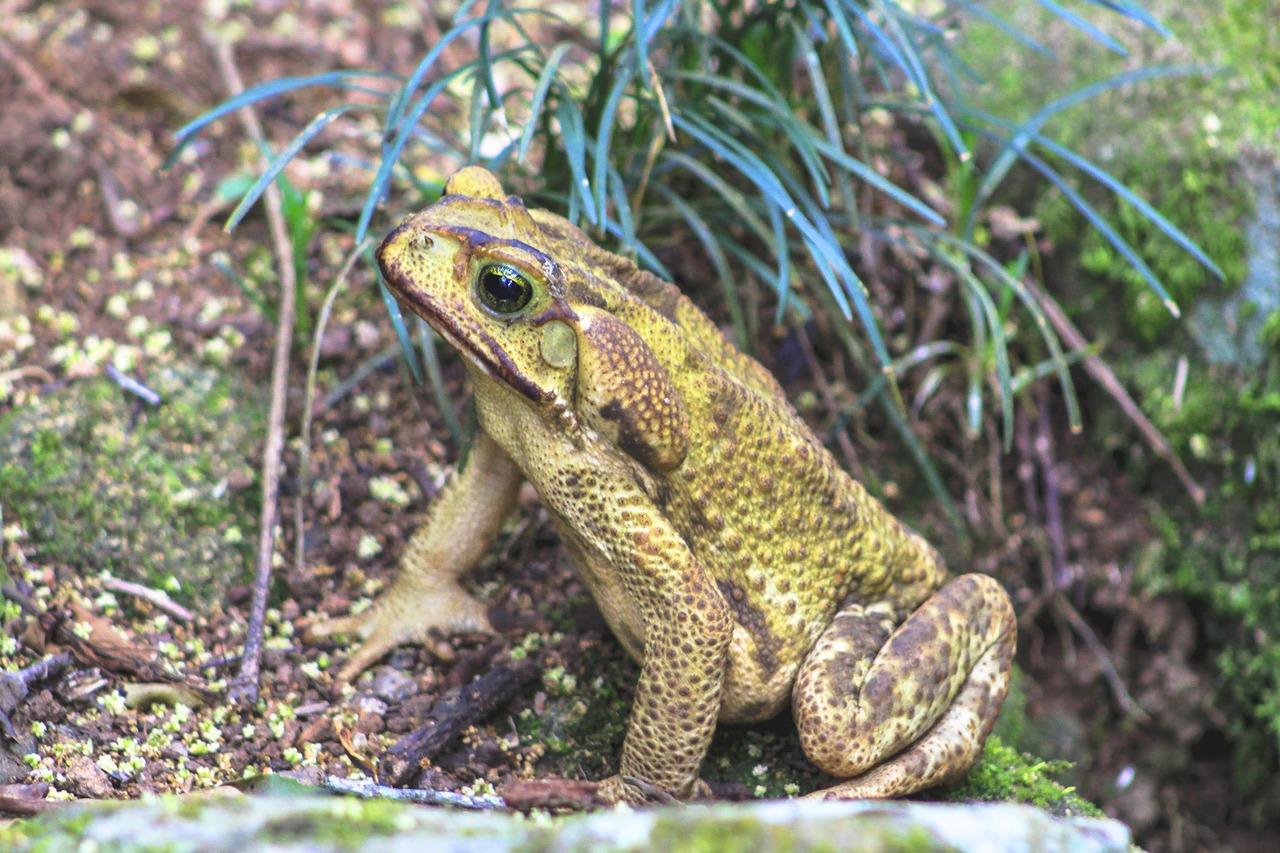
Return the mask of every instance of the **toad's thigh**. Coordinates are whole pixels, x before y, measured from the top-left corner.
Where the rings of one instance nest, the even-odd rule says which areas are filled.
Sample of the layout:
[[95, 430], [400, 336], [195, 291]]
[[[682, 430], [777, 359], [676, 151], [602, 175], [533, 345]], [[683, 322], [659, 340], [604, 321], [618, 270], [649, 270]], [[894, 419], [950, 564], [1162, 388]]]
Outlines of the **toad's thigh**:
[[980, 720], [972, 738], [980, 745], [1006, 691], [1016, 629], [1009, 597], [994, 579], [980, 574], [960, 576], [942, 587], [895, 629], [886, 608], [852, 606], [839, 614], [802, 665], [794, 691], [793, 707], [803, 746], [810, 759], [835, 777], [851, 777], [882, 763], [916, 743], [962, 698]]
[[785, 644], [767, 637], [757, 637], [740, 625], [735, 625], [729, 651], [726, 676], [723, 687], [719, 721], [729, 723], [749, 723], [772, 718], [782, 711], [790, 700], [792, 687], [804, 648], [801, 642]]

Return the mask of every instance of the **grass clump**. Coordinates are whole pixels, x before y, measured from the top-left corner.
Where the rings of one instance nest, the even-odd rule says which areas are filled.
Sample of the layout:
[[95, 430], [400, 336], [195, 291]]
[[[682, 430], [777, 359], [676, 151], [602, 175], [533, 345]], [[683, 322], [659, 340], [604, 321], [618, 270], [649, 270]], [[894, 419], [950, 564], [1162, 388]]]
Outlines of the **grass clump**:
[[[736, 0], [669, 0], [571, 13], [464, 2], [407, 76], [351, 70], [265, 82], [229, 100], [178, 132], [179, 149], [215, 120], [241, 107], [311, 86], [329, 86], [348, 98], [321, 113], [278, 152], [230, 217], [234, 225], [294, 157], [323, 144], [334, 123], [357, 123], [380, 148], [354, 232], [363, 239], [388, 193], [404, 187], [410, 208], [435, 199], [447, 170], [472, 161], [509, 173], [507, 187], [580, 223], [591, 235], [672, 280], [711, 282], [740, 345], [750, 351], [762, 337], [760, 306], [772, 305], [778, 321], [824, 318], [868, 389], [840, 416], [842, 421], [875, 403], [903, 439], [937, 497], [947, 492], [904, 411], [897, 381], [910, 370], [922, 377], [917, 409], [934, 399], [954, 398], [968, 434], [980, 435], [985, 417], [996, 415], [1011, 440], [1013, 401], [1030, 382], [1053, 375], [1064, 390], [1073, 427], [1079, 424], [1066, 357], [1027, 279], [1035, 251], [1024, 247], [1008, 259], [991, 254], [989, 211], [1009, 175], [1020, 163], [1060, 190], [1146, 284], [1166, 311], [1177, 311], [1168, 291], [1134, 248], [1073, 185], [1080, 178], [1132, 208], [1181, 251], [1213, 270], [1213, 264], [1185, 235], [1096, 164], [1058, 145], [1043, 133], [1044, 123], [1067, 108], [1132, 83], [1183, 71], [1141, 67], [1047, 104], [1026, 119], [1012, 121], [974, 106], [975, 79], [951, 46], [975, 19], [992, 22], [997, 35], [1027, 50], [1048, 51], [1028, 33], [973, 4], [910, 7], [878, 0], [757, 4]], [[962, 319], [920, 336], [898, 307], [930, 298], [924, 282], [945, 293]], [[1093, 3], [1096, 16], [1166, 32], [1139, 4]], [[1060, 17], [1104, 49], [1123, 53], [1125, 47], [1083, 16], [1062, 12]], [[412, 336], [386, 289], [382, 293], [406, 349]]]

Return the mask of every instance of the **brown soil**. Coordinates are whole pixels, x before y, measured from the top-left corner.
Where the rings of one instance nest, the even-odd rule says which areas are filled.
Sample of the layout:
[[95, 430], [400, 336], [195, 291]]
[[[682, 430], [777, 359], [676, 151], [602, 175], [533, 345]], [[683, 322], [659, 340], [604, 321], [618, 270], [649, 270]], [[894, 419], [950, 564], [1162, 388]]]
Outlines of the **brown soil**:
[[[192, 358], [229, 323], [245, 337], [224, 367], [263, 389], [269, 382], [273, 327], [210, 261], [220, 251], [241, 271], [271, 243], [259, 213], [228, 237], [218, 226], [228, 207], [214, 195], [220, 180], [255, 170], [238, 121], [224, 120], [193, 147], [199, 158], [162, 171], [175, 128], [228, 95], [204, 38], [203, 3], [98, 1], [79, 4], [0, 3], [0, 247], [21, 248], [44, 275], [40, 288], [0, 287], [0, 319], [52, 309], [78, 320], [74, 339], [130, 340], [129, 322], [139, 314], [173, 335], [169, 348], [142, 356], [137, 376], [168, 361]], [[1231, 790], [1228, 749], [1210, 701], [1214, 676], [1197, 636], [1196, 615], [1184, 601], [1138, 593], [1132, 586], [1141, 543], [1152, 540], [1143, 495], [1133, 493], [1114, 458], [1055, 427], [1054, 481], [1063, 513], [1063, 592], [1046, 596], [1055, 536], [1045, 525], [1044, 492], [1032, 453], [1015, 453], [990, 463], [1004, 492], [999, 512], [989, 509], [989, 460], [957, 459], [955, 483], [986, 541], [969, 559], [1008, 584], [1024, 617], [1020, 654], [1028, 727], [1039, 732], [1041, 755], [1074, 759], [1080, 791], [1129, 823], [1151, 849], [1263, 849]], [[386, 739], [417, 727], [440, 695], [484, 672], [526, 638], [559, 630], [539, 663], [549, 670], [589, 663], [625, 683], [633, 675], [569, 565], [531, 494], [515, 524], [476, 575], [502, 637], [454, 638], [395, 653], [359, 693], [335, 699], [324, 656], [342, 660], [341, 646], [303, 647], [278, 625], [265, 656], [260, 710], [177, 719], [169, 708], [99, 714], [97, 702], [131, 679], [106, 673], [98, 691], [64, 675], [42, 683], [14, 717], [23, 726], [39, 720], [62, 734], [41, 741], [41, 756], [61, 775], [56, 786], [78, 797], [135, 797], [150, 791], [181, 791], [240, 776], [247, 767], [295, 770], [302, 752], [303, 777], [365, 769]], [[281, 569], [280, 624], [299, 627], [315, 614], [341, 614], [368, 590], [365, 575], [384, 580], [454, 454], [440, 416], [390, 363], [317, 416], [315, 442], [305, 570]], [[433, 27], [385, 24], [374, 7], [335, 1], [293, 15], [294, 4], [260, 3], [253, 13], [232, 16], [247, 27], [235, 56], [247, 83], [344, 66], [410, 70]], [[538, 777], [547, 744], [517, 736], [514, 720], [574, 700], [575, 689], [553, 675], [529, 688], [436, 760], [419, 785], [450, 789]], [[248, 587], [238, 584], [220, 601], [200, 602], [196, 621], [157, 623], [153, 606], [127, 597], [105, 620], [143, 647], [173, 642], [185, 661], [224, 663], [201, 671], [211, 678], [231, 677], [248, 612]], [[356, 296], [339, 301], [337, 320], [325, 342], [320, 391], [325, 392], [394, 340], [366, 272], [357, 271]], [[102, 369], [100, 363], [55, 364], [55, 348], [66, 339], [54, 321], [37, 321], [16, 366], [40, 368], [16, 376], [0, 414]], [[99, 585], [72, 566], [44, 565], [27, 542], [0, 542], [10, 571], [36, 581], [28, 587], [96, 599]], [[323, 216], [349, 217], [367, 174], [339, 163], [327, 174], [303, 168], [290, 173], [296, 184], [324, 188]], [[169, 724], [173, 738], [143, 769], [105, 771], [94, 758], [119, 738], [146, 738]], [[285, 140], [327, 103], [319, 90], [262, 106], [269, 137]], [[313, 244], [308, 299], [313, 306], [351, 243], [330, 229]], [[1101, 663], [1069, 619], [1078, 610], [1124, 686], [1153, 719], [1127, 718]], [[282, 501], [283, 553], [291, 554], [298, 457], [290, 451]], [[40, 660], [42, 633], [28, 616], [5, 625], [23, 644], [19, 666]], [[369, 482], [389, 476], [412, 497], [405, 508], [374, 499]], [[579, 776], [599, 779], [613, 755], [574, 756]], [[304, 364], [295, 356], [289, 424], [298, 424]], [[52, 747], [57, 740], [92, 744], [86, 755]], [[132, 298], [142, 277], [154, 282], [154, 298]], [[126, 316], [108, 309], [115, 294], [131, 296]], [[383, 548], [377, 556], [360, 556], [369, 536]], [[1019, 473], [1031, 472], [1034, 500], [1028, 501]], [[212, 300], [222, 300], [220, 317], [201, 314]], [[197, 732], [197, 720], [220, 735]]]

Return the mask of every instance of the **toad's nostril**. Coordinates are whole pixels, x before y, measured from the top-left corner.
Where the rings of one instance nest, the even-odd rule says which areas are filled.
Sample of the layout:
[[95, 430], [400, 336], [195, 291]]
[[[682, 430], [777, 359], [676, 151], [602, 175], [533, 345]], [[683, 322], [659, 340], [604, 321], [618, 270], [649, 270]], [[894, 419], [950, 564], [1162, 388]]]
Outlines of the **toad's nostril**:
[[418, 247], [423, 250], [430, 250], [433, 246], [434, 242], [429, 234], [423, 233], [418, 235]]

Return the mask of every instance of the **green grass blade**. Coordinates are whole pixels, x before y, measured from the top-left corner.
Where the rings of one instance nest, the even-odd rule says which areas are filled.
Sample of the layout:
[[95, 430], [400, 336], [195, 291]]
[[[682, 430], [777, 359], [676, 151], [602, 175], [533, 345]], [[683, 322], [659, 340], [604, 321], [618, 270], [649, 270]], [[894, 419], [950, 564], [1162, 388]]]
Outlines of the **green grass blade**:
[[634, 248], [637, 242], [633, 215], [625, 184], [617, 170], [611, 166], [607, 175], [609, 194], [617, 214], [616, 221], [624, 243], [628, 248]]
[[1124, 0], [1086, 0], [1086, 2], [1096, 5], [1137, 21], [1165, 38], [1171, 38], [1174, 34], [1153, 15], [1145, 10], [1140, 4]]
[[906, 35], [895, 12], [876, 0], [872, 0], [872, 4], [879, 7], [886, 24], [892, 35], [874, 21], [869, 14], [858, 6], [855, 0], [829, 0], [828, 5], [834, 14], [844, 11], [853, 14], [891, 60], [911, 81], [919, 92], [922, 101], [938, 123], [956, 153], [962, 160], [968, 159], [970, 155], [947, 109], [934, 92], [922, 58]]
[[1122, 56], [1128, 56], [1128, 50], [1122, 45], [1103, 32], [1086, 19], [1069, 10], [1052, 0], [1034, 0], [1041, 6], [1104, 46]]
[[771, 230], [766, 226], [745, 196], [716, 173], [709, 165], [678, 150], [666, 149], [659, 155], [659, 164], [677, 166], [691, 173], [725, 202], [744, 226], [749, 229], [766, 244], [771, 244], [771, 237], [776, 236], [777, 230]]
[[[435, 333], [425, 321], [416, 317], [419, 346], [423, 365], [426, 369], [427, 381], [432, 390], [437, 408], [456, 446], [461, 447], [465, 436], [461, 425], [456, 416], [452, 401], [449, 396], [439, 359], [438, 351], [435, 345]], [[416, 359], [411, 359], [411, 365], [416, 366]]]
[[778, 305], [776, 315], [776, 322], [781, 323], [791, 301], [789, 245], [785, 232], [785, 225], [781, 209], [775, 204], [769, 204], [768, 210], [773, 237], [773, 246], [777, 264], [775, 287], [778, 297]]
[[1132, 266], [1160, 298], [1168, 311], [1175, 317], [1180, 317], [1181, 311], [1166, 289], [1142, 258], [1106, 220], [1048, 164], [1036, 157], [1024, 153], [1024, 160], [1062, 192], [1072, 204]]
[[[1089, 160], [1058, 143], [1038, 133], [1033, 133], [1030, 139], [1078, 168], [1099, 182], [1136, 209], [1172, 240], [1219, 279], [1225, 278], [1225, 274], [1190, 237], [1119, 180]], [[1002, 123], [998, 118], [991, 116], [981, 116], [991, 123]]]
[[392, 323], [404, 359], [409, 365], [416, 382], [421, 383], [425, 380], [422, 369], [414, 355], [413, 345], [398, 302], [381, 277], [381, 272], [377, 268], [370, 254], [370, 263], [374, 266], [379, 286], [379, 291]]
[[1047, 57], [1054, 57], [1054, 52], [1030, 36], [1023, 30], [983, 7], [981, 3], [964, 0], [951, 0], [959, 7], [965, 10], [967, 14], [994, 27], [1035, 52]]
[[586, 172], [586, 139], [582, 112], [571, 99], [565, 98], [557, 102], [557, 114], [561, 128], [561, 139], [570, 168], [573, 181], [569, 189], [569, 220], [575, 220], [578, 207], [582, 208], [587, 220], [594, 225], [598, 225], [600, 220], [594, 201], [591, 184]]
[[[386, 137], [401, 131], [410, 100], [445, 49], [454, 41], [470, 29], [488, 24], [497, 15], [487, 13], [479, 17], [459, 23], [447, 30], [420, 61], [397, 94], [388, 113], [386, 123]], [[511, 12], [504, 12], [502, 17], [510, 16]], [[416, 120], [410, 123], [416, 124]]]
[[[643, 242], [638, 240], [631, 246], [636, 252], [639, 265], [650, 270], [660, 277], [667, 281], [673, 281], [674, 277], [670, 271]], [[605, 232], [620, 240], [623, 236], [618, 223], [608, 219], [605, 224]]]
[[754, 349], [747, 330], [745, 315], [739, 295], [740, 287], [736, 284], [720, 243], [712, 230], [694, 208], [678, 194], [663, 184], [655, 184], [654, 189], [687, 224], [706, 252], [716, 272], [729, 311], [739, 348], [748, 351]]
[[610, 89], [601, 112], [593, 153], [594, 160], [593, 183], [595, 209], [605, 216], [606, 204], [607, 176], [611, 161], [609, 149], [614, 129], [614, 119], [622, 99], [634, 78], [632, 74], [623, 72], [623, 64], [620, 63], [617, 76]]
[[563, 43], [552, 51], [538, 77], [530, 106], [530, 115], [521, 134], [517, 157], [518, 162], [524, 163], [535, 131], [539, 123], [545, 103], [552, 84], [556, 82], [558, 69], [565, 56], [572, 47], [571, 43]]
[[[1000, 152], [992, 163], [975, 196], [975, 200], [963, 230], [966, 239], [971, 239], [977, 214], [984, 206], [1033, 137], [1050, 118], [1064, 110], [1084, 102], [1102, 93], [1130, 84], [1163, 77], [1182, 76], [1193, 73], [1201, 73], [1206, 70], [1203, 66], [1158, 66], [1125, 72], [1079, 89], [1048, 104], [1016, 127], [1015, 131], [1004, 141]], [[970, 114], [978, 115], [976, 111], [968, 110]]]
[[[943, 244], [951, 250], [961, 252], [987, 271], [992, 277], [1006, 286], [1014, 293], [1034, 320], [1039, 334], [1049, 351], [1051, 360], [1055, 366], [1067, 408], [1070, 426], [1073, 431], [1079, 431], [1082, 424], [1078, 402], [1069, 371], [1070, 362], [1064, 355], [1061, 345], [1037, 299], [1032, 295], [1021, 281], [1011, 275], [1006, 268], [980, 248], [950, 233], [912, 227], [913, 232], [926, 243], [934, 242]], [[942, 250], [933, 255], [945, 262], [954, 263], [950, 251]]]
[[870, 167], [850, 156], [841, 149], [825, 141], [817, 145], [820, 152], [834, 163], [874, 187], [900, 205], [910, 210], [929, 222], [939, 227], [945, 227], [947, 223], [944, 218], [924, 202], [918, 199]]
[[345, 104], [317, 115], [303, 130], [299, 132], [281, 152], [270, 160], [268, 167], [245, 193], [229, 217], [224, 227], [228, 232], [233, 230], [257, 201], [265, 190], [302, 149], [307, 144], [336, 118], [358, 109], [372, 109], [374, 104]]
[[175, 146], [165, 161], [163, 168], [170, 167], [185, 147], [209, 124], [237, 110], [262, 100], [310, 86], [324, 85], [336, 88], [371, 92], [368, 88], [351, 85], [348, 80], [367, 77], [387, 79], [397, 79], [398, 75], [386, 73], [362, 71], [339, 71], [299, 77], [286, 77], [256, 85], [225, 101], [175, 131]]

